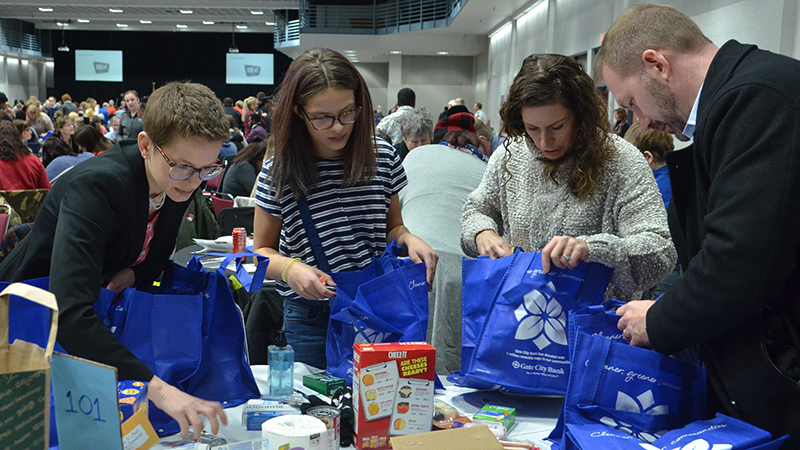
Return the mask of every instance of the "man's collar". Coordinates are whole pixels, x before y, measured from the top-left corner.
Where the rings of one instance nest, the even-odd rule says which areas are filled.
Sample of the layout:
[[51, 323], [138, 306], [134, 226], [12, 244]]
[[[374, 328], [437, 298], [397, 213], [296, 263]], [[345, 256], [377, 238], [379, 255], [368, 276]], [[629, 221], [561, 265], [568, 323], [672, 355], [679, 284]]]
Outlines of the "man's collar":
[[694, 133], [696, 128], [697, 117], [699, 104], [699, 100], [702, 92], [703, 86], [702, 84], [698, 92], [691, 111], [686, 123], [685, 127], [682, 134], [692, 140], [693, 140]]

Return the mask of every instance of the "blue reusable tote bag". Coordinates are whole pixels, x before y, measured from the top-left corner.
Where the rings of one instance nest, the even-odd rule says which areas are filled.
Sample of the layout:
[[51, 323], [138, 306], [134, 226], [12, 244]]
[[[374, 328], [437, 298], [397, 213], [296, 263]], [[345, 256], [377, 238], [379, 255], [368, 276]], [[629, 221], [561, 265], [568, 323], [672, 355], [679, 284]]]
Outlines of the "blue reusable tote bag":
[[511, 265], [499, 294], [494, 299], [481, 328], [463, 384], [473, 387], [522, 394], [546, 394], [563, 395], [566, 390], [569, 371], [569, 359], [567, 343], [567, 316], [569, 311], [602, 302], [613, 272], [610, 268], [596, 263], [582, 263], [572, 271], [553, 268], [546, 275], [542, 270], [540, 253], [524, 253]]
[[[326, 345], [327, 370], [334, 375], [344, 378], [350, 382], [352, 378], [353, 344], [358, 343], [399, 342], [424, 341], [426, 337], [428, 314], [428, 295], [425, 263], [406, 263], [391, 257], [381, 257], [375, 272], [383, 272], [382, 274], [361, 284], [356, 290], [355, 298], [351, 299], [346, 292], [337, 288], [337, 295], [332, 306]], [[336, 281], [338, 274], [333, 274]]]
[[[186, 268], [173, 264], [167, 267], [159, 287], [149, 287], [143, 290], [126, 289], [114, 310], [112, 322], [115, 326], [118, 339], [139, 359], [164, 381], [196, 397], [219, 402], [226, 406], [233, 406], [261, 396], [248, 361], [244, 326], [241, 314], [234, 300], [224, 272], [230, 261], [246, 256], [258, 256], [260, 263], [251, 283], [250, 290], [260, 289], [268, 259], [251, 253], [239, 253], [228, 256], [216, 271], [206, 271], [197, 257], [192, 258]], [[154, 407], [149, 412], [151, 422], [160, 436], [178, 433], [178, 423], [158, 408]]]
[[639, 348], [598, 335], [591, 335], [577, 328], [572, 361], [573, 368], [564, 402], [564, 419], [566, 426], [599, 423], [627, 433], [647, 442], [652, 442], [669, 430], [675, 429], [705, 417], [706, 401], [706, 381], [704, 368], [657, 353], [651, 350]]

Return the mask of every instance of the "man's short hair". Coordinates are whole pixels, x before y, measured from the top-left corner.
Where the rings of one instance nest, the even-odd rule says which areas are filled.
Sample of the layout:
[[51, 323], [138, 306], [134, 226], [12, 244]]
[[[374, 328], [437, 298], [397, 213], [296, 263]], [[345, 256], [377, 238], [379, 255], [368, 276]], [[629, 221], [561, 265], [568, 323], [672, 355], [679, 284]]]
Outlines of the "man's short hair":
[[223, 106], [228, 107], [232, 107], [233, 105], [233, 99], [230, 97], [225, 97], [223, 100]]
[[415, 107], [415, 93], [412, 89], [408, 88], [403, 88], [398, 91], [397, 96], [397, 106], [410, 106]]
[[650, 130], [640, 135], [634, 144], [643, 153], [648, 150], [653, 156], [656, 162], [660, 163], [664, 161], [664, 154], [674, 150], [674, 142], [672, 137], [669, 133], [655, 130]]
[[602, 68], [606, 66], [621, 76], [629, 76], [639, 74], [643, 69], [642, 53], [647, 49], [668, 49], [684, 53], [695, 53], [711, 41], [690, 18], [671, 6], [651, 4], [640, 4], [629, 9], [619, 17], [605, 35], [601, 48], [595, 58], [595, 80], [602, 80]]
[[478, 102], [475, 102], [475, 106], [476, 106], [478, 110], [482, 109], [483, 106], [482, 103]]
[[143, 129], [155, 143], [161, 146], [168, 145], [179, 139], [198, 137], [211, 141], [223, 142], [229, 138], [229, 130], [222, 104], [211, 89], [201, 84], [191, 83], [172, 82], [160, 87], [149, 96], [147, 103], [147, 109], [143, 121]]

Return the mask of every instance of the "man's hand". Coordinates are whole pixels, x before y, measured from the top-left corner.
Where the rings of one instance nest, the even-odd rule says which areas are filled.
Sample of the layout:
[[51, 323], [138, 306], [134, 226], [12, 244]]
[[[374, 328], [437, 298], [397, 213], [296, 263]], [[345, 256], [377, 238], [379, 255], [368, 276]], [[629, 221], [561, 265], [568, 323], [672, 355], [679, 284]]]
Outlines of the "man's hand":
[[652, 300], [641, 300], [630, 302], [617, 309], [616, 314], [621, 317], [618, 322], [618, 327], [623, 333], [624, 338], [632, 345], [647, 348], [651, 347], [646, 327], [646, 316], [649, 309], [655, 302]]

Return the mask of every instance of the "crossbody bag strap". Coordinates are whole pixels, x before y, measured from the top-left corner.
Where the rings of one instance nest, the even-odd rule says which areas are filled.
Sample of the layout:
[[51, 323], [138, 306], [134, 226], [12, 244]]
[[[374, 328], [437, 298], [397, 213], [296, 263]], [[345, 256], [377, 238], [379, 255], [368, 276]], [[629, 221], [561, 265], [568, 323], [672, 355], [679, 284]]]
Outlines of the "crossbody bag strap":
[[305, 196], [301, 196], [297, 201], [298, 206], [303, 225], [311, 245], [312, 251], [317, 262], [318, 268], [328, 274], [332, 274], [319, 237], [311, 216], [307, 201]]

